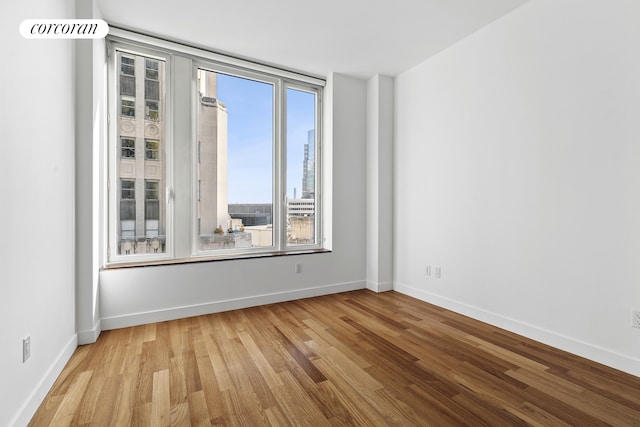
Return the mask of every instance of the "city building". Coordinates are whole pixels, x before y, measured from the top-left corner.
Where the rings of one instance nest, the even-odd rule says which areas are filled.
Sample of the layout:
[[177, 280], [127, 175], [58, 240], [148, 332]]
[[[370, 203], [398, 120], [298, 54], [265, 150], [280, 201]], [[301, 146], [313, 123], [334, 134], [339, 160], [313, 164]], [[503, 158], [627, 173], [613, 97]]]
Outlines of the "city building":
[[287, 216], [288, 220], [287, 239], [289, 244], [310, 244], [315, 242], [315, 198], [304, 198], [300, 199], [287, 199]]
[[119, 182], [109, 184], [112, 190], [117, 192], [119, 216], [116, 223], [119, 238], [117, 248], [119, 254], [124, 255], [139, 253], [164, 252], [165, 238], [166, 197], [165, 136], [165, 65], [163, 61], [132, 54], [119, 54], [118, 62], [119, 74], [118, 82], [120, 99], [117, 129], [119, 144], [117, 166]]
[[231, 218], [241, 220], [244, 226], [260, 226], [272, 224], [272, 203], [239, 203], [237, 204], [229, 204], [228, 209]]
[[315, 184], [315, 130], [309, 130], [308, 135], [307, 142], [304, 146], [303, 168], [302, 189], [302, 198], [307, 199], [314, 198], [316, 185]]
[[226, 107], [223, 102], [217, 99], [217, 73], [203, 70], [198, 70], [199, 101], [197, 143], [196, 154], [197, 158], [196, 165], [197, 235], [212, 235], [217, 227], [221, 227], [226, 230], [229, 224], [228, 203], [228, 165], [227, 161], [228, 153], [228, 116]]

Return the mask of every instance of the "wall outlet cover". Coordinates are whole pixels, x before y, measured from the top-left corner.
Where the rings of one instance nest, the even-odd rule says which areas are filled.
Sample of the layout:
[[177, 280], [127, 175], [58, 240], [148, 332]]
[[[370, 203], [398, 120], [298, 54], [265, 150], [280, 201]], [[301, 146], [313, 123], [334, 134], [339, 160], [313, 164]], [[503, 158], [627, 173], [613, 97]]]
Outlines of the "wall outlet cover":
[[640, 328], [640, 310], [637, 310], [632, 312], [632, 326], [635, 328]]
[[30, 358], [31, 349], [30, 340], [30, 336], [27, 336], [27, 337], [23, 339], [23, 363], [27, 361], [26, 360]]

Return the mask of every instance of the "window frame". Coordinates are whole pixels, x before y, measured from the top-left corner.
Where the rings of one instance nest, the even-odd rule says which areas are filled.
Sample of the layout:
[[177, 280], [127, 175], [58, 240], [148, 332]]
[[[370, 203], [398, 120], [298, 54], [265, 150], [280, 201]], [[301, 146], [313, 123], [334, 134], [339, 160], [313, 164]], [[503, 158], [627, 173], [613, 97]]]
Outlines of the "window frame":
[[[144, 138], [144, 161], [160, 161], [160, 149], [161, 144], [159, 139], [153, 138]], [[155, 154], [150, 157], [150, 153], [155, 153]], [[149, 146], [151, 143], [152, 147], [150, 149]], [[155, 144], [155, 147], [152, 146]]]
[[[314, 214], [315, 218], [314, 223], [315, 243], [311, 244], [289, 244], [286, 240], [286, 231], [285, 234], [284, 247], [289, 251], [298, 249], [302, 249], [319, 246], [323, 247], [324, 241], [322, 223], [322, 216], [323, 216], [321, 179], [322, 159], [321, 151], [322, 145], [322, 91], [312, 91], [310, 86], [294, 82], [287, 81], [283, 88], [283, 113], [284, 119], [282, 127], [283, 131], [283, 137], [285, 141], [283, 153], [283, 160], [285, 163], [284, 173], [285, 185], [285, 194], [286, 196], [287, 146], [287, 124], [286, 120], [287, 102], [286, 94], [289, 89], [315, 94], [315, 120], [314, 127], [315, 133], [314, 138], [314, 184], [315, 188], [314, 195]], [[283, 227], [286, 229], [286, 223], [288, 211], [288, 204], [284, 201], [284, 208], [287, 212], [283, 215], [285, 223]], [[301, 188], [301, 193], [305, 190]]]
[[[129, 118], [134, 119], [136, 118], [135, 111], [135, 98], [134, 96], [124, 95], [119, 95], [120, 103], [120, 116]], [[133, 111], [133, 115], [129, 114], [124, 114], [125, 108], [127, 111], [131, 110]], [[125, 100], [127, 102], [131, 102], [134, 104], [132, 105], [124, 105]]]
[[[117, 179], [116, 160], [112, 144], [115, 137], [119, 140], [116, 127], [121, 101], [117, 81], [121, 72], [115, 51], [133, 55], [142, 55], [148, 58], [165, 61], [165, 135], [159, 149], [166, 151], [166, 246], [164, 254], [117, 254], [118, 237], [115, 231], [114, 197], [115, 187], [108, 191], [107, 215], [109, 219], [105, 267], [137, 266], [198, 261], [321, 252], [326, 252], [323, 222], [328, 220], [322, 206], [322, 172], [324, 79], [224, 55], [218, 53], [111, 27], [107, 38], [108, 62], [108, 102], [109, 120], [107, 183], [112, 183]], [[198, 195], [196, 168], [199, 151], [197, 136], [197, 72], [198, 68], [267, 83], [273, 85], [272, 194], [272, 217], [273, 233], [272, 246], [215, 250], [198, 250], [198, 218], [196, 210]], [[315, 244], [287, 244], [287, 126], [286, 93], [288, 88], [315, 93], [315, 142], [314, 146], [315, 218]], [[186, 172], [174, 170], [176, 163], [183, 163], [185, 159], [177, 159], [176, 141], [190, 135], [190, 151], [187, 175], [189, 179], [189, 206], [175, 203], [174, 191], [185, 192], [184, 180], [176, 176]], [[178, 98], [184, 99], [186, 83], [177, 81], [181, 73], [177, 67], [178, 60], [189, 63], [191, 72], [190, 81], [188, 124], [174, 122], [177, 116]], [[183, 220], [189, 218], [189, 235], [185, 236], [185, 227], [176, 225], [173, 218]], [[145, 59], [145, 80], [147, 70]]]
[[[106, 167], [107, 172], [106, 187], [106, 211], [107, 225], [106, 246], [104, 266], [135, 265], [143, 265], [156, 262], [166, 262], [174, 259], [173, 248], [174, 235], [173, 230], [173, 203], [170, 190], [173, 186], [173, 170], [169, 153], [172, 152], [173, 142], [172, 69], [172, 53], [156, 49], [150, 46], [124, 40], [110, 39], [107, 43], [107, 128], [108, 136], [107, 140]], [[118, 165], [121, 158], [120, 135], [117, 128], [118, 121], [121, 115], [121, 105], [123, 96], [119, 91], [121, 70], [117, 52], [126, 57], [142, 56], [164, 62], [165, 96], [165, 118], [163, 143], [159, 143], [159, 150], [166, 150], [165, 175], [165, 190], [166, 194], [164, 206], [165, 210], [165, 252], [160, 253], [122, 254], [118, 253], [120, 223], [119, 212], [119, 183]], [[145, 117], [133, 116], [122, 116], [122, 117], [145, 121]], [[118, 149], [113, 148], [116, 140]], [[145, 152], [143, 159], [147, 161]], [[142, 232], [136, 229], [136, 234]]]
[[[209, 61], [195, 58], [192, 63], [193, 72], [191, 77], [195, 84], [197, 80], [197, 73], [199, 69], [208, 71], [251, 80], [272, 85], [273, 89], [272, 112], [272, 146], [271, 150], [272, 158], [271, 178], [272, 182], [272, 194], [271, 198], [273, 222], [277, 216], [279, 195], [281, 191], [275, 177], [282, 166], [277, 151], [278, 138], [281, 133], [281, 124], [277, 118], [276, 110], [282, 104], [279, 95], [279, 87], [281, 83], [277, 78], [263, 74], [227, 66], [216, 61]], [[193, 135], [192, 154], [192, 165], [194, 165], [192, 173], [192, 180], [195, 191], [193, 195], [192, 220], [194, 226], [192, 227], [191, 256], [195, 258], [221, 257], [232, 258], [248, 254], [267, 254], [279, 251], [281, 235], [272, 230], [272, 246], [254, 247], [249, 250], [238, 248], [221, 250], [217, 249], [202, 250], [198, 248], [198, 219], [196, 206], [199, 200], [199, 187], [196, 164], [200, 161], [200, 146], [197, 136], [198, 119], [197, 114], [198, 102], [197, 89], [195, 85], [192, 94], [192, 111], [194, 111], [191, 130]], [[221, 225], [226, 229], [226, 224]]]
[[[134, 161], [136, 157], [135, 142], [135, 137], [128, 136], [124, 136], [120, 135], [120, 159], [134, 159]], [[131, 142], [134, 144], [131, 146], [126, 146], [125, 148], [124, 141], [126, 140]], [[125, 151], [130, 153], [133, 155], [124, 155]]]

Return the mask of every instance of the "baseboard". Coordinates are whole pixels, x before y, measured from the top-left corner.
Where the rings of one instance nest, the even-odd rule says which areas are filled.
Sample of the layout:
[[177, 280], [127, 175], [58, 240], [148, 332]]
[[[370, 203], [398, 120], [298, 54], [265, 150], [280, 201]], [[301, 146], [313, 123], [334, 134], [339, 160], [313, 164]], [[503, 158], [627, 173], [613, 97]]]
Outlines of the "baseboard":
[[101, 320], [102, 331], [170, 320], [251, 307], [268, 304], [312, 297], [362, 289], [366, 288], [365, 281], [330, 285], [254, 296], [187, 306], [178, 307], [105, 318]]
[[22, 406], [14, 418], [9, 424], [10, 427], [19, 427], [28, 425], [32, 418], [56, 380], [71, 357], [77, 347], [78, 339], [77, 334], [74, 334], [65, 346], [59, 355]]
[[102, 330], [101, 326], [101, 322], [99, 319], [98, 321], [91, 330], [82, 331], [78, 331], [78, 345], [92, 344], [96, 342]]
[[640, 377], [640, 360], [551, 331], [528, 324], [476, 307], [403, 284], [395, 283], [394, 290], [421, 300], [473, 318], [559, 349], [630, 374]]
[[385, 292], [393, 290], [393, 284], [392, 282], [382, 283], [376, 283], [367, 281], [367, 289], [378, 293]]

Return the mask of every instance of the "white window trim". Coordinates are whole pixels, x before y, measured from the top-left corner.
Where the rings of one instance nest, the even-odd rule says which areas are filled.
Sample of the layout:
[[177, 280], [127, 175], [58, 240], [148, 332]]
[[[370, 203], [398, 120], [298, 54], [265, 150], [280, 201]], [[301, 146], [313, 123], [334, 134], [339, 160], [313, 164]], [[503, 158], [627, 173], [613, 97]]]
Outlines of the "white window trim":
[[[322, 168], [322, 133], [323, 125], [322, 121], [323, 111], [323, 92], [310, 90], [308, 86], [294, 82], [286, 81], [284, 85], [282, 93], [286, 93], [287, 89], [291, 89], [316, 94], [316, 104], [314, 146], [314, 183], [315, 187], [314, 202], [314, 209], [316, 217], [315, 228], [316, 243], [312, 245], [290, 244], [284, 242], [284, 246], [287, 250], [323, 247], [323, 239], [322, 219], [324, 214], [322, 203], [322, 181], [319, 175]], [[283, 159], [285, 172], [287, 170], [286, 157], [287, 150], [286, 125], [286, 114], [283, 114], [282, 122], [283, 136]], [[285, 96], [282, 108], [285, 113], [287, 109]], [[284, 229], [286, 229], [286, 212], [283, 212]], [[287, 208], [285, 200], [282, 200], [282, 209], [286, 210]], [[285, 176], [285, 189], [287, 184]], [[282, 193], [286, 195], [286, 190]]]
[[320, 87], [324, 87], [326, 83], [325, 79], [321, 77], [297, 72], [276, 67], [240, 58], [222, 54], [202, 48], [195, 47], [126, 30], [110, 25], [108, 39], [142, 47], [153, 48], [169, 51], [196, 59], [197, 58], [208, 61], [212, 61], [224, 66], [229, 66], [235, 69], [243, 69], [260, 73], [272, 75], [280, 78]]
[[[282, 215], [279, 200], [283, 199], [277, 195], [282, 193], [280, 179], [275, 178], [281, 167], [281, 160], [277, 154], [280, 149], [277, 145], [281, 132], [281, 122], [277, 117], [276, 111], [281, 108], [282, 101], [280, 97], [282, 83], [281, 79], [276, 78], [262, 74], [226, 66], [215, 62], [203, 60], [193, 60], [192, 64], [193, 72], [192, 78], [195, 82], [198, 69], [222, 73], [237, 77], [250, 79], [255, 81], [267, 83], [273, 86], [273, 109], [274, 115], [273, 119], [272, 152], [274, 154], [272, 162], [272, 202], [272, 217], [274, 221]], [[197, 258], [222, 257], [232, 258], [249, 254], [268, 254], [281, 250], [281, 233], [273, 233], [272, 246], [264, 247], [256, 247], [249, 249], [201, 250], [198, 247], [195, 227], [196, 215], [194, 214], [192, 219], [193, 223], [191, 245], [191, 257]], [[192, 146], [192, 165], [198, 161], [198, 146], [197, 141]], [[197, 135], [197, 114], [193, 113], [191, 135]], [[198, 101], [195, 88], [192, 92], [192, 111], [196, 112]], [[192, 208], [195, 213], [197, 201], [197, 187], [193, 196]], [[197, 180], [195, 166], [192, 170], [192, 180], [194, 187]], [[221, 225], [226, 229], [226, 224]]]
[[166, 214], [165, 252], [156, 254], [130, 254], [122, 255], [118, 254], [118, 238], [119, 222], [117, 216], [113, 214], [113, 210], [117, 208], [119, 195], [117, 189], [119, 177], [117, 169], [120, 153], [112, 148], [115, 141], [120, 142], [119, 134], [117, 128], [120, 107], [119, 102], [120, 96], [116, 89], [119, 76], [119, 65], [117, 59], [116, 50], [125, 54], [141, 55], [160, 60], [165, 61], [165, 80], [166, 84], [165, 105], [165, 134], [164, 149], [171, 153], [173, 149], [173, 114], [171, 84], [172, 72], [171, 68], [172, 58], [170, 53], [162, 52], [142, 46], [133, 46], [128, 43], [122, 43], [115, 41], [107, 42], [108, 50], [108, 78], [107, 85], [108, 113], [107, 174], [107, 196], [108, 200], [107, 209], [107, 238], [106, 265], [114, 265], [130, 263], [144, 264], [148, 262], [161, 261], [166, 261], [174, 259], [173, 246], [173, 203], [168, 189], [173, 187], [173, 169], [171, 159], [167, 155], [165, 178], [167, 191], [166, 204]]
[[[166, 156], [167, 205], [166, 210], [166, 252], [161, 254], [139, 254], [122, 256], [117, 254], [117, 232], [116, 215], [109, 215], [109, 248], [105, 265], [109, 267], [166, 264], [206, 260], [243, 258], [316, 252], [324, 252], [323, 217], [325, 213], [322, 204], [322, 141], [323, 89], [326, 81], [319, 77], [298, 73], [173, 42], [117, 28], [111, 26], [107, 46], [110, 55], [109, 66], [109, 117], [116, 118], [119, 96], [115, 90], [115, 80], [119, 75], [112, 67], [119, 67], [113, 53], [114, 48], [124, 53], [139, 54], [165, 61], [165, 148], [170, 155]], [[198, 251], [197, 246], [195, 205], [197, 194], [195, 170], [194, 165], [198, 155], [195, 140], [197, 122], [196, 111], [197, 98], [195, 73], [198, 68], [208, 69], [274, 84], [274, 116], [273, 201], [272, 212], [274, 224], [278, 221], [278, 232], [273, 233], [273, 246], [247, 249]], [[316, 244], [287, 244], [286, 239], [287, 208], [286, 203], [286, 92], [288, 88], [314, 93], [316, 97], [316, 113], [314, 154], [315, 208], [316, 215], [315, 226]], [[191, 150], [191, 180], [189, 213], [191, 234], [187, 236], [175, 234], [174, 171], [174, 137], [179, 129], [174, 129], [174, 108], [173, 101], [176, 89], [174, 82], [175, 55], [190, 59], [193, 72], [190, 87], [191, 106], [189, 131], [182, 130], [182, 136], [189, 134]], [[109, 194], [109, 205], [114, 206], [116, 171], [117, 160], [114, 156], [114, 150], [109, 148], [109, 182], [112, 188]], [[117, 120], [112, 119], [109, 125], [109, 147], [117, 136], [116, 128]], [[278, 109], [281, 113], [278, 119]]]

